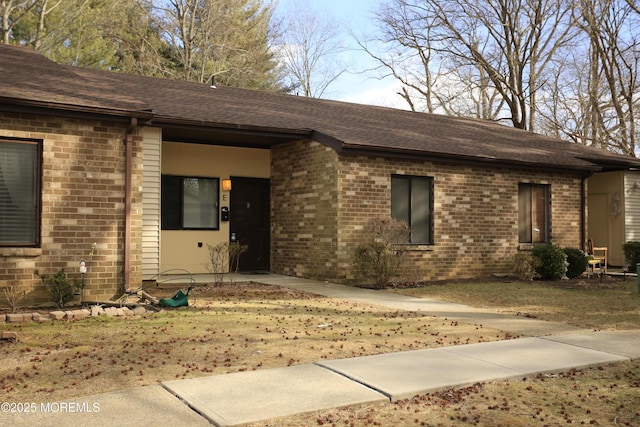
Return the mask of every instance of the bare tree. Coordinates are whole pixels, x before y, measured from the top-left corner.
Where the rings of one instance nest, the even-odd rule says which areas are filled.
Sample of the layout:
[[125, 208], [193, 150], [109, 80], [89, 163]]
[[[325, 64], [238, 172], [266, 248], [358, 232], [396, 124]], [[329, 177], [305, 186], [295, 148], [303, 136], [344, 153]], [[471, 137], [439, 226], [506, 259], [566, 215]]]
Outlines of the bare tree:
[[412, 111], [422, 110], [431, 113], [443, 109], [448, 115], [452, 113], [449, 108], [449, 101], [458, 97], [456, 94], [445, 91], [439, 92], [436, 88], [440, 80], [446, 81], [451, 74], [443, 69], [436, 69], [435, 53], [431, 46], [431, 31], [434, 24], [402, 2], [393, 2], [381, 5], [376, 14], [377, 27], [379, 35], [372, 39], [366, 40], [352, 33], [352, 35], [363, 50], [379, 63], [377, 70], [382, 71], [382, 77], [392, 76], [403, 84], [399, 94], [407, 103]]
[[[413, 57], [421, 58], [424, 67], [422, 88], [442, 75], [440, 71], [445, 69], [456, 73], [457, 77], [447, 82], [447, 86], [461, 81], [466, 83], [465, 92], [472, 87], [478, 110], [477, 116], [494, 116], [495, 107], [505, 105], [509, 120], [514, 127], [533, 130], [535, 126], [536, 96], [543, 84], [541, 77], [545, 69], [560, 49], [568, 43], [573, 26], [573, 2], [563, 0], [463, 0], [452, 0], [445, 2], [434, 0], [390, 0], [378, 15], [378, 20], [387, 31], [388, 40], [413, 52]], [[445, 110], [454, 111], [446, 106], [448, 98], [436, 84], [432, 84], [425, 92], [429, 99], [436, 99]], [[401, 57], [396, 57], [396, 62], [385, 61], [382, 65], [393, 70], [394, 75], [400, 75], [398, 64], [404, 62]], [[422, 83], [417, 74], [413, 79], [414, 86]], [[437, 77], [427, 77], [435, 71]], [[494, 103], [491, 109], [486, 102]]]
[[199, 0], [171, 0], [166, 3], [166, 7], [160, 7], [164, 24], [164, 33], [169, 42], [175, 57], [175, 61], [182, 72], [182, 78], [189, 80], [192, 78], [193, 68], [193, 58], [196, 48], [196, 27]]
[[635, 125], [638, 118], [638, 94], [640, 90], [640, 41], [634, 30], [639, 22], [631, 17], [634, 9], [624, 1], [616, 0], [583, 0], [579, 3], [581, 7], [582, 27], [589, 39], [590, 58], [589, 77], [589, 102], [588, 107], [589, 133], [585, 138], [593, 145], [604, 147], [624, 154], [635, 155], [638, 133]]
[[625, 0], [628, 5], [635, 13], [640, 14], [640, 6], [635, 4], [635, 0]]
[[554, 64], [545, 74], [546, 81], [545, 88], [539, 100], [538, 111], [540, 117], [538, 121], [538, 128], [542, 133], [570, 141], [587, 145], [591, 143], [590, 136], [591, 132], [590, 105], [593, 99], [597, 99], [602, 95], [601, 91], [590, 76], [591, 60], [591, 53], [588, 47], [588, 43], [580, 44], [562, 60], [557, 60]]
[[284, 19], [282, 31], [277, 48], [286, 73], [290, 81], [292, 90], [301, 90], [304, 96], [318, 98], [323, 96], [331, 84], [347, 70], [340, 60], [340, 54], [345, 51], [341, 40], [343, 36], [333, 17], [327, 14], [323, 14], [313, 9], [307, 1], [296, 3], [294, 9], [288, 10]]
[[163, 28], [163, 32], [168, 43], [175, 67], [175, 77], [203, 82], [215, 74], [218, 83], [239, 86], [268, 89], [279, 88], [280, 84], [277, 63], [271, 48], [273, 5], [262, 0], [167, 0], [158, 9]]

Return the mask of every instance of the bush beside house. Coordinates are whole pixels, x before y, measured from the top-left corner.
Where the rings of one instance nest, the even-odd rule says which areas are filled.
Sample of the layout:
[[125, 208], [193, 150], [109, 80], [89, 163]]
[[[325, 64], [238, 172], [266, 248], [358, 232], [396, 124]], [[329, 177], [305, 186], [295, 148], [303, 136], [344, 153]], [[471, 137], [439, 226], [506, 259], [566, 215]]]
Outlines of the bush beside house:
[[519, 252], [514, 258], [514, 272], [520, 280], [530, 281], [535, 278], [539, 278], [543, 280], [555, 280], [563, 278], [573, 279], [580, 276], [587, 269], [588, 263], [587, 257], [582, 250], [568, 247], [564, 248], [550, 244], [535, 246], [531, 253]]
[[625, 267], [628, 271], [635, 272], [637, 264], [640, 263], [640, 242], [634, 241], [630, 241], [623, 244], [623, 249], [625, 256]]
[[566, 256], [567, 264], [568, 262], [566, 275], [570, 279], [577, 277], [583, 274], [586, 270], [588, 266], [588, 261], [587, 257], [583, 251], [579, 249], [566, 247], [563, 250]]

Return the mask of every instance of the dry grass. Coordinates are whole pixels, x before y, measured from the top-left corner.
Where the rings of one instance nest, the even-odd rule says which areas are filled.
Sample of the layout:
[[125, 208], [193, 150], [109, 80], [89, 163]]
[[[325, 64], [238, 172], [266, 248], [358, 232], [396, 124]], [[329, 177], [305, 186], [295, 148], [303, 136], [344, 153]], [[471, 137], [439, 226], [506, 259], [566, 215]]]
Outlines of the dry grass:
[[[325, 358], [337, 358], [501, 339], [510, 335], [500, 331], [357, 303], [318, 297], [282, 288], [252, 284], [203, 288], [191, 300], [196, 306], [128, 319], [93, 319], [76, 322], [48, 322], [43, 324], [1, 325], [0, 329], [18, 330], [20, 342], [0, 344], [0, 388], [6, 401], [51, 401], [156, 383], [160, 381], [312, 362]], [[486, 382], [465, 388], [444, 390], [397, 402], [324, 411], [279, 419], [254, 425], [287, 426], [331, 425], [340, 426], [397, 426], [554, 426], [570, 424], [620, 426], [638, 426], [640, 418], [640, 360], [557, 374], [537, 375], [517, 381]], [[427, 286], [423, 288], [399, 290], [404, 293], [497, 308], [501, 311], [526, 313], [535, 317], [591, 327], [597, 325], [612, 329], [640, 328], [638, 321], [639, 300], [634, 282], [572, 282], [553, 283], [465, 283]]]
[[446, 427], [473, 426], [489, 427], [502, 426], [516, 427], [582, 425], [609, 426], [640, 426], [640, 361], [635, 361], [556, 374], [537, 375], [518, 381], [501, 381], [480, 383], [464, 388], [443, 390], [392, 403], [377, 404], [365, 407], [351, 407], [273, 420], [267, 423], [252, 424], [256, 426], [292, 427], [313, 425], [346, 426], [442, 426]]
[[431, 298], [481, 307], [494, 308], [501, 312], [514, 314], [518, 313], [543, 320], [561, 322], [585, 328], [617, 330], [628, 329], [640, 329], [640, 296], [635, 278], [624, 279], [605, 276], [602, 281], [595, 277], [591, 279], [577, 279], [551, 282], [537, 281], [530, 283], [507, 281], [480, 282], [471, 281], [452, 284], [439, 283], [411, 289], [397, 289], [396, 292], [419, 297]]
[[[6, 401], [45, 402], [157, 383], [162, 381], [308, 363], [321, 360], [504, 339], [504, 333], [477, 325], [466, 325], [422, 315], [391, 310], [358, 303], [313, 296], [293, 290], [257, 284], [237, 284], [201, 288], [190, 299], [194, 306], [124, 319], [102, 317], [73, 322], [55, 322], [0, 325], [0, 329], [18, 331], [19, 342], [0, 344], [0, 388]], [[174, 290], [166, 290], [164, 296], [170, 296]]]
[[[286, 426], [319, 425], [342, 426], [481, 426], [485, 427], [504, 426], [558, 426], [563, 425], [640, 426], [640, 359], [629, 362], [614, 364], [556, 374], [537, 375], [518, 381], [500, 381], [480, 383], [470, 387], [444, 390], [392, 403], [377, 404], [365, 407], [349, 407], [284, 418], [253, 425]], [[597, 279], [531, 283], [511, 282], [470, 282], [432, 284], [418, 288], [396, 289], [398, 293], [460, 303], [480, 307], [490, 307], [506, 313], [519, 313], [545, 320], [562, 322], [587, 328], [618, 330], [625, 329], [640, 329], [640, 296], [634, 279], [623, 280], [608, 278], [601, 282]]]

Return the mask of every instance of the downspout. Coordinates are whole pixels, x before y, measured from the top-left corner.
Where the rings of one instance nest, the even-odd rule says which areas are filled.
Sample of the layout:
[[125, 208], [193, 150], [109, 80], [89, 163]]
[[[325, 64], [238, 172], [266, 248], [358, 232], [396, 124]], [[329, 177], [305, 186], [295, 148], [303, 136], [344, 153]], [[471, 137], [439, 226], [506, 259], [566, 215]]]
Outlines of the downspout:
[[137, 118], [132, 117], [130, 124], [127, 128], [124, 141], [125, 145], [125, 212], [124, 259], [123, 273], [124, 289], [125, 293], [130, 291], [131, 241], [131, 212], [132, 190], [132, 172], [133, 150], [133, 131], [138, 127]]
[[586, 250], [587, 232], [586, 227], [587, 229], [586, 221], [587, 223], [586, 210], [586, 201], [588, 196], [587, 193], [587, 189], [586, 180], [595, 174], [592, 171], [591, 173], [582, 177], [581, 182], [581, 225], [580, 223], [581, 231], [581, 236], [582, 240], [581, 247], [586, 254]]

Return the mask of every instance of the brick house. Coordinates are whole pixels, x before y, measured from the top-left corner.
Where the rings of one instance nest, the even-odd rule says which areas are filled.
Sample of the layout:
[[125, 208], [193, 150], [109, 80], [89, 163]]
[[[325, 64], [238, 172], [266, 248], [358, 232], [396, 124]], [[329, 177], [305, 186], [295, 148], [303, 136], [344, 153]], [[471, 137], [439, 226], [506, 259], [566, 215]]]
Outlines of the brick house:
[[[206, 272], [207, 245], [236, 240], [249, 245], [240, 268], [345, 282], [352, 281], [352, 255], [369, 218], [393, 216], [410, 222], [412, 232], [407, 269], [415, 279], [434, 280], [475, 277], [510, 270], [510, 260], [516, 252], [541, 242], [581, 248], [587, 235], [586, 182], [592, 174], [640, 167], [638, 160], [483, 121], [426, 114], [266, 92], [136, 76], [57, 65], [29, 48], [1, 45], [0, 50], [0, 286], [19, 285], [34, 303], [45, 299], [36, 271], [51, 273], [63, 268], [77, 278], [80, 259], [88, 262], [86, 300], [103, 300], [168, 270], [187, 270], [194, 274]], [[98, 250], [89, 258], [89, 249], [94, 242]]]
[[593, 241], [595, 247], [608, 247], [608, 264], [615, 266], [624, 267], [631, 271], [636, 271], [636, 265], [627, 265], [623, 248], [623, 244], [630, 241], [640, 241], [640, 218], [637, 214], [640, 209], [640, 171], [636, 169], [627, 171], [614, 171], [596, 174], [588, 179], [588, 224], [589, 236]]

